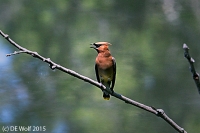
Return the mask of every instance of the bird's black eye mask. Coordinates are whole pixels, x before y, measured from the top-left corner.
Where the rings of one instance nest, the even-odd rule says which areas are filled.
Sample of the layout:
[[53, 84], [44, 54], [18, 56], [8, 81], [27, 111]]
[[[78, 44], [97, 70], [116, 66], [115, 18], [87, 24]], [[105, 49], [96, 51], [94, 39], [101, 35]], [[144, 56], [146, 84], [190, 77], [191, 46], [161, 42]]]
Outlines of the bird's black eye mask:
[[97, 47], [95, 48], [98, 48], [103, 44], [93, 44]]
[[102, 44], [91, 43], [93, 44], [91, 44], [92, 46], [90, 48], [98, 49]]

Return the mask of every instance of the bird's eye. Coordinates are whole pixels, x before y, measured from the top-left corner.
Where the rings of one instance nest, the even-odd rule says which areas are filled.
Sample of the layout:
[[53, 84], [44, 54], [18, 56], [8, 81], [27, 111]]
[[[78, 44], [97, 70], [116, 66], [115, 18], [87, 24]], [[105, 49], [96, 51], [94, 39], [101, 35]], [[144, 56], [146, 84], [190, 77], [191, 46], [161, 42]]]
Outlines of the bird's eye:
[[96, 48], [100, 47], [102, 45], [100, 44], [95, 44]]

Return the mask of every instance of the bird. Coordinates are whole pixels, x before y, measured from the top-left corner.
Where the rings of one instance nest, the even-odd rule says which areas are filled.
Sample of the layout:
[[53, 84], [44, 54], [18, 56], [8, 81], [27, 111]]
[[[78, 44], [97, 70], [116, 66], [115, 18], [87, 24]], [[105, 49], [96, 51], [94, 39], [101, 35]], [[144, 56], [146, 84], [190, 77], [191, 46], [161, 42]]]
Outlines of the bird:
[[[97, 81], [102, 84], [107, 88], [105, 89], [112, 92], [112, 93], [114, 92], [114, 88], [116, 76], [116, 62], [114, 56], [113, 58], [109, 50], [109, 46], [112, 45], [108, 42], [95, 42], [97, 43], [92, 43], [90, 48], [92, 48], [96, 50], [98, 54], [97, 55], [95, 62], [95, 70]], [[105, 100], [109, 100], [110, 98], [110, 94], [106, 91], [103, 90], [103, 97]]]

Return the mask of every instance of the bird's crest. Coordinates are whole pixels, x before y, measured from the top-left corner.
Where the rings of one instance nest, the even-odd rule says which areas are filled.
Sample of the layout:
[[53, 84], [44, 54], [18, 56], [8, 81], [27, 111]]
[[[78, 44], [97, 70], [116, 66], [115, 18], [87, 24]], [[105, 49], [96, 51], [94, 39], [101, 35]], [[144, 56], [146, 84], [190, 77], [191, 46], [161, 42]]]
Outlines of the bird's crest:
[[111, 43], [107, 42], [97, 42], [94, 44], [98, 44], [107, 45], [113, 45]]

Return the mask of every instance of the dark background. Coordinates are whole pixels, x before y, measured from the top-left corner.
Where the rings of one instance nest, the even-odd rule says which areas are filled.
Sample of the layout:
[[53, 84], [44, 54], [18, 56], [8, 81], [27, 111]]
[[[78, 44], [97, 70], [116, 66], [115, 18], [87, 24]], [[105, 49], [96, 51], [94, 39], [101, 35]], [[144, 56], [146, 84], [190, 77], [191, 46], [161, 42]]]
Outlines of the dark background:
[[[200, 132], [200, 97], [189, 69], [189, 65], [183, 54], [182, 44], [185, 43], [190, 47], [191, 56], [195, 59], [195, 67], [200, 73], [200, 58], [199, 54], [200, 48], [200, 1], [196, 0], [104, 0], [33, 0], [0, 0], [0, 29], [7, 34], [16, 42], [29, 50], [36, 51], [43, 56], [61, 65], [88, 77], [96, 80], [94, 69], [94, 62], [97, 52], [89, 48], [89, 44], [98, 41], [107, 41], [113, 44], [110, 49], [117, 62], [117, 75], [115, 91], [141, 103], [158, 108], [164, 109], [166, 114], [189, 133], [195, 133]], [[27, 126], [46, 126], [47, 133], [107, 133], [174, 133], [178, 132], [163, 120], [152, 114], [130, 105], [112, 97], [110, 101], [103, 100], [101, 91], [96, 87], [57, 70], [52, 71], [47, 64], [26, 54], [21, 54], [9, 57], [4, 56], [17, 50], [2, 37], [0, 39], [0, 126], [14, 125]]]

